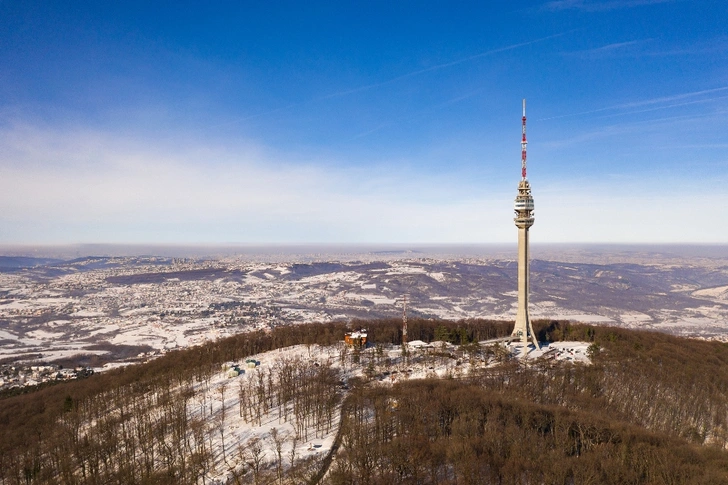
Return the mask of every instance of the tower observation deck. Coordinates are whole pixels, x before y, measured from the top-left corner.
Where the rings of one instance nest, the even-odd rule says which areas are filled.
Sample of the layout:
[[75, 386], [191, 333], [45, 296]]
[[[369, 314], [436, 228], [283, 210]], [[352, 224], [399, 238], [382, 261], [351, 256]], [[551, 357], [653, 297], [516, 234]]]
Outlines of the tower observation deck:
[[522, 149], [522, 175], [514, 205], [515, 215], [514, 222], [518, 229], [518, 303], [516, 319], [511, 338], [526, 344], [530, 341], [539, 349], [539, 345], [533, 330], [528, 310], [529, 284], [529, 229], [534, 223], [534, 201], [531, 191], [531, 187], [527, 179], [526, 162], [526, 149], [527, 145], [526, 134], [526, 101], [524, 98], [523, 103], [522, 132], [522, 139], [521, 143]]

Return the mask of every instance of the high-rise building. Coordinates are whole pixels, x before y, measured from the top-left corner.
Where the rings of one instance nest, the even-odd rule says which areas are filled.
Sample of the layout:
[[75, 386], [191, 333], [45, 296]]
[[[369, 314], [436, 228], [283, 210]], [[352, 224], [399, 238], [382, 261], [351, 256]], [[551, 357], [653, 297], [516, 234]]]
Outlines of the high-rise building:
[[531, 186], [527, 179], [526, 162], [527, 157], [526, 122], [526, 101], [524, 98], [523, 103], [522, 130], [522, 177], [518, 187], [518, 191], [515, 201], [515, 215], [514, 222], [518, 229], [518, 305], [515, 325], [512, 334], [513, 340], [525, 343], [531, 342], [539, 349], [539, 345], [532, 327], [528, 309], [529, 291], [529, 228], [534, 224], [534, 201], [531, 191]]

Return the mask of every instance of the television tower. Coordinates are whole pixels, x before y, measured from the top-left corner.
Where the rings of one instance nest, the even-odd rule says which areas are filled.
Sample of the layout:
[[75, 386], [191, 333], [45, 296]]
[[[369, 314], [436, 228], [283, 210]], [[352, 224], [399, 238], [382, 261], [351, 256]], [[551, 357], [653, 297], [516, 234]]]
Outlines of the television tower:
[[540, 348], [531, 324], [528, 309], [529, 281], [529, 228], [534, 224], [534, 202], [531, 192], [531, 188], [527, 178], [526, 162], [527, 158], [526, 117], [526, 100], [523, 98], [522, 133], [522, 139], [521, 143], [522, 155], [521, 181], [518, 186], [518, 193], [514, 203], [515, 215], [514, 221], [518, 229], [518, 306], [515, 324], [511, 337], [515, 340], [525, 343], [532, 342], [536, 348]]

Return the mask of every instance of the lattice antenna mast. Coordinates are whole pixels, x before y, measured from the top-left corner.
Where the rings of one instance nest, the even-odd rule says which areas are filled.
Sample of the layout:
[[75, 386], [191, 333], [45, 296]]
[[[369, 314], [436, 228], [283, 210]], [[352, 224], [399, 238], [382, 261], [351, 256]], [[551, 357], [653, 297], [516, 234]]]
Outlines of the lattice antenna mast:
[[405, 345], [407, 344], [407, 335], [408, 331], [407, 326], [407, 294], [404, 294], [403, 301], [403, 312], [402, 319], [403, 323], [402, 332], [402, 344]]
[[521, 141], [522, 148], [522, 180], [526, 180], [527, 176], [527, 149], [526, 126], [526, 99], [522, 99], [522, 143]]

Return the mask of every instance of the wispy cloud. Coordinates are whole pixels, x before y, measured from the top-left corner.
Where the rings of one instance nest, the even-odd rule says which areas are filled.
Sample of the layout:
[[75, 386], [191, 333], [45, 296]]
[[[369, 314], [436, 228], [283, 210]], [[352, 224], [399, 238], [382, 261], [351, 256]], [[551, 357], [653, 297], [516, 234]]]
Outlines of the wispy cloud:
[[371, 135], [391, 126], [395, 125], [396, 121], [385, 121], [387, 122], [380, 123], [373, 128], [359, 133], [353, 136], [350, 140], [359, 139]]
[[628, 110], [623, 112], [600, 115], [599, 118], [605, 118], [619, 116], [631, 115], [662, 110], [692, 105], [711, 103], [723, 99], [728, 99], [728, 95], [712, 97], [707, 99], [703, 99], [667, 104], [642, 108]]
[[705, 42], [679, 46], [661, 46], [653, 39], [646, 39], [613, 43], [595, 48], [566, 52], [565, 55], [591, 58], [616, 56], [629, 57], [660, 57], [683, 56], [700, 56], [721, 54], [728, 50], [728, 39], [724, 37], [718, 37]]
[[570, 146], [581, 145], [602, 138], [614, 136], [619, 136], [634, 131], [634, 126], [631, 122], [624, 124], [616, 124], [603, 126], [576, 134], [560, 139], [545, 141], [543, 145], [549, 148], [562, 148]]
[[[682, 129], [697, 122], [705, 122], [706, 119], [715, 117], [714, 114], [687, 114], [683, 115], [667, 116], [656, 118], [634, 120], [606, 125], [602, 125], [595, 128], [564, 139], [547, 141], [543, 145], [553, 148], [560, 148], [570, 146], [579, 145], [599, 139], [610, 137], [623, 137], [626, 135], [637, 133], [643, 133], [651, 129], [665, 132], [667, 128], [678, 126]], [[608, 118], [608, 116], [603, 116], [602, 118]], [[677, 145], [670, 145], [676, 148]], [[662, 144], [662, 149], [666, 146]]]
[[631, 46], [645, 42], [643, 39], [639, 41], [632, 41], [616, 43], [609, 44], [601, 47], [585, 51], [581, 51], [584, 52], [595, 53], [610, 52], [623, 49], [628, 46]]
[[724, 36], [720, 36], [701, 42], [694, 42], [677, 46], [663, 48], [644, 52], [645, 56], [659, 57], [682, 56], [698, 56], [724, 54], [728, 49], [728, 37]]
[[[313, 103], [349, 95], [388, 85], [423, 74], [474, 61], [481, 58], [539, 43], [574, 32], [579, 29], [575, 29], [532, 40], [509, 45], [479, 53], [474, 55], [402, 74], [386, 80], [330, 93], [325, 95], [265, 111], [255, 113], [216, 124], [210, 127], [214, 128], [228, 126], [299, 107]], [[365, 136], [371, 132], [366, 132], [356, 137]], [[373, 129], [371, 133], [378, 131], [382, 127]]]
[[635, 52], [634, 48], [645, 44], [652, 39], [645, 39], [643, 40], [638, 40], [614, 43], [609, 44], [595, 48], [575, 51], [565, 53], [569, 55], [592, 58], [629, 54]]
[[481, 58], [535, 44], [559, 37], [575, 31], [574, 29], [566, 32], [559, 33], [533, 40], [514, 44], [490, 50], [466, 57], [452, 61], [435, 65], [425, 68], [412, 71], [392, 78], [387, 80], [332, 93], [321, 97], [320, 99], [325, 99], [348, 95], [391, 84], [408, 78], [473, 61]]
[[[701, 96], [711, 95], [728, 91], [728, 86], [721, 87], [684, 93], [673, 95], [653, 98], [608, 106], [591, 110], [548, 117], [538, 119], [541, 121], [580, 116], [611, 111], [621, 111], [648, 106], [663, 105], [654, 109], [662, 109], [691, 103], [675, 104], [670, 104], [678, 101]], [[724, 98], [726, 96], [710, 96], [701, 100], [694, 101], [694, 103], [703, 103]]]
[[616, 10], [636, 7], [674, 2], [675, 0], [609, 0], [605, 1], [595, 0], [557, 0], [549, 2], [544, 5], [544, 9], [553, 11], [566, 10], [577, 10], [589, 12], [595, 12]]
[[384, 129], [414, 120], [421, 117], [427, 113], [446, 108], [471, 98], [483, 92], [486, 88], [480, 88], [452, 98], [424, 109], [419, 110], [412, 114], [400, 117], [396, 119], [380, 123], [373, 128], [360, 133], [351, 138], [351, 140], [362, 138], [378, 132]]
[[435, 109], [439, 109], [453, 105], [461, 102], [471, 98], [478, 95], [486, 89], [483, 87], [455, 97], [447, 100], [434, 106]]

